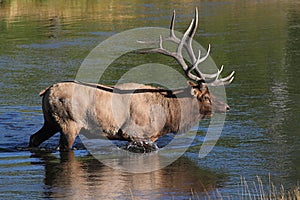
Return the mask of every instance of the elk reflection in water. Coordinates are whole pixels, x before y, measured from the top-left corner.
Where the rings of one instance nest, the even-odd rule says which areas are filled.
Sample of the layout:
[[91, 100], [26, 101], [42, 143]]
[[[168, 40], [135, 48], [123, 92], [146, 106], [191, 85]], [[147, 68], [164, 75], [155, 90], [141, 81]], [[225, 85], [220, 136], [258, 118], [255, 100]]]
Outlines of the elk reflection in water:
[[199, 193], [213, 190], [222, 176], [206, 170], [199, 169], [189, 158], [182, 157], [170, 165], [162, 169], [148, 173], [128, 173], [113, 169], [104, 165], [90, 155], [79, 156], [74, 154], [74, 150], [69, 152], [60, 152], [59, 157], [54, 154], [35, 153], [31, 156], [41, 159], [45, 166], [45, 177], [44, 182], [46, 187], [44, 193], [45, 197], [71, 199], [111, 199], [120, 198], [131, 199], [134, 197], [141, 199], [168, 197], [188, 196], [192, 195], [192, 191]]

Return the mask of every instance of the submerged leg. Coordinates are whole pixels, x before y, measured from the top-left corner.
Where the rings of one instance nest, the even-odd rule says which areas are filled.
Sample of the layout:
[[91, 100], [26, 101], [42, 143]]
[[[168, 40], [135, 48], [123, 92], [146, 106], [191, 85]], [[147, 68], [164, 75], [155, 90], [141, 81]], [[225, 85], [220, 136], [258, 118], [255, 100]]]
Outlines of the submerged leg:
[[62, 132], [61, 130], [59, 146], [60, 151], [67, 151], [71, 149], [80, 130], [77, 125], [76, 122], [73, 121], [66, 124], [62, 127]]
[[50, 125], [46, 122], [45, 122], [42, 128], [30, 137], [29, 147], [37, 147], [46, 140], [53, 136], [54, 134], [58, 132], [57, 128], [54, 128], [56, 127]]

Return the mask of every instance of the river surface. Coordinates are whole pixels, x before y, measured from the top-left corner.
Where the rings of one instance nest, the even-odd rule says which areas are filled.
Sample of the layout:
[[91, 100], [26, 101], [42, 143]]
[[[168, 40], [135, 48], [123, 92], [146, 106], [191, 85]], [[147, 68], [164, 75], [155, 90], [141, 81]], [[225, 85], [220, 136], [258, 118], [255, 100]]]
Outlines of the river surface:
[[[221, 0], [209, 1], [192, 1], [188, 0], [152, 1], [148, 3], [141, 1], [91, 1], [85, 0], [47, 1], [0, 0], [0, 167], [0, 199], [40, 199], [44, 198], [81, 199], [213, 199], [221, 196], [236, 199], [244, 197], [249, 189], [253, 195], [261, 195], [261, 187], [267, 192], [272, 185], [280, 190], [281, 185], [288, 191], [299, 185], [300, 175], [300, 9], [299, 0], [281, 1], [271, 0], [255, 1]], [[212, 57], [218, 66], [225, 65], [225, 74], [236, 70], [235, 81], [226, 89], [227, 101], [231, 108], [227, 116], [221, 136], [211, 152], [204, 158], [198, 158], [199, 148], [203, 142], [210, 119], [203, 120], [194, 130], [198, 132], [192, 145], [184, 155], [168, 166], [152, 172], [134, 174], [113, 169], [103, 164], [93, 157], [78, 140], [73, 151], [60, 153], [57, 149], [59, 134], [42, 144], [40, 149], [33, 151], [27, 149], [29, 137], [41, 127], [43, 122], [39, 92], [46, 87], [56, 82], [75, 79], [78, 70], [82, 62], [92, 49], [109, 37], [128, 29], [152, 26], [168, 28], [173, 8], [177, 14], [175, 29], [182, 32], [186, 29], [192, 17], [195, 6], [199, 8], [199, 27], [194, 39], [205, 47], [210, 43], [212, 47]], [[114, 84], [128, 67], [136, 65], [143, 56], [139, 54], [132, 59], [125, 58], [108, 73], [106, 84]], [[157, 62], [176, 62], [159, 57]]]

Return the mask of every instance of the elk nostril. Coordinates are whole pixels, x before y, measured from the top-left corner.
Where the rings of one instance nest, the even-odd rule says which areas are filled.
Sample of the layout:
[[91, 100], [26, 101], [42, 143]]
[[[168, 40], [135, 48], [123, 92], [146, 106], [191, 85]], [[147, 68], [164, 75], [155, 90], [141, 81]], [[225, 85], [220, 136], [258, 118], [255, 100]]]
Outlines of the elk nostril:
[[231, 109], [230, 108], [229, 106], [226, 106], [226, 110], [227, 112]]

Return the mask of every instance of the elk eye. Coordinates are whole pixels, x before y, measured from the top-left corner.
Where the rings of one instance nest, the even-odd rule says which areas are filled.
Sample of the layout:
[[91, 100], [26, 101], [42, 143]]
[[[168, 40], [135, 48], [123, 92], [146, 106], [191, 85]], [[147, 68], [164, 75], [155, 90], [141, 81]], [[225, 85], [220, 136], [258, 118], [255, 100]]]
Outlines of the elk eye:
[[208, 96], [204, 96], [204, 100], [206, 101], [210, 101], [210, 98]]

